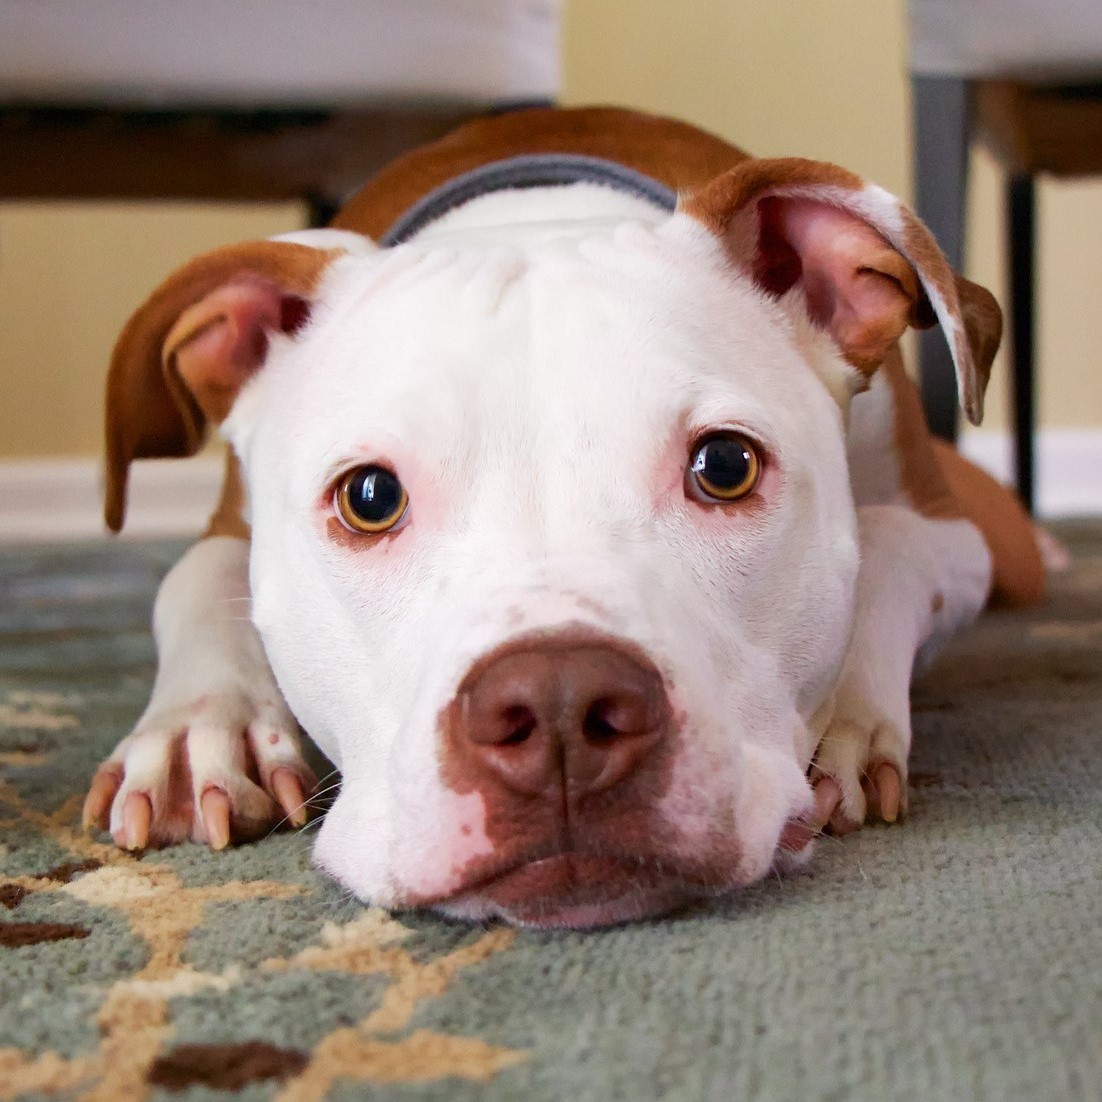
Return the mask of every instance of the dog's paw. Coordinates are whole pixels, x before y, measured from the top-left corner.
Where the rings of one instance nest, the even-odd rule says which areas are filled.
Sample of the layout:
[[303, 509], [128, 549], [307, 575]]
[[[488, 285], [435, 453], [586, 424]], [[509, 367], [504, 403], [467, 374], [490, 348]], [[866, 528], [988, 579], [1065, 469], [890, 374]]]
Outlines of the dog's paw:
[[285, 822], [298, 827], [307, 821], [307, 800], [316, 788], [316, 778], [301, 756], [297, 725], [281, 700], [255, 700], [236, 688], [204, 695], [187, 706], [150, 710], [97, 771], [83, 806], [84, 827], [108, 828], [118, 846], [134, 851], [191, 839], [208, 843], [214, 849], [256, 837]]
[[843, 695], [832, 720], [820, 742], [811, 774], [815, 795], [814, 827], [819, 830], [829, 827], [834, 834], [843, 835], [858, 829], [866, 822], [894, 823], [906, 814], [907, 806], [907, 760], [910, 740], [909, 723], [906, 719], [901, 723], [866, 706], [858, 699], [847, 702]]

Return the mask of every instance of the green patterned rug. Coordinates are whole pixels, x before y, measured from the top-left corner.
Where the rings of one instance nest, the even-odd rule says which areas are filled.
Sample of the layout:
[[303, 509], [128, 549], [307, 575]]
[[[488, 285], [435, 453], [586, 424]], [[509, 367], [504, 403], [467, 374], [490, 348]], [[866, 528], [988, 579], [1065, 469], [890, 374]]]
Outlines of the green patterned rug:
[[0, 551], [0, 1099], [163, 1100], [612, 1100], [1090, 1100], [1102, 1095], [1102, 523], [1061, 528], [1077, 559], [1045, 608], [1026, 614], [992, 613], [955, 645], [914, 694], [916, 737], [909, 822], [822, 844], [812, 872], [671, 919], [592, 934], [518, 932], [365, 909], [310, 867], [308, 829], [217, 854], [192, 844], [135, 858], [78, 831], [79, 804], [93, 767], [138, 716], [154, 673], [148, 618], [155, 585], [179, 547], [126, 544]]

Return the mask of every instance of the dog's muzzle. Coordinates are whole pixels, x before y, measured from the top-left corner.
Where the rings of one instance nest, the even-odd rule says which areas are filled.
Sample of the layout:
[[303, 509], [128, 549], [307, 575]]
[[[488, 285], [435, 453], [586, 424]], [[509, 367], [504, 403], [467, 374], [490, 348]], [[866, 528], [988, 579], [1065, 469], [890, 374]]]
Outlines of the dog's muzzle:
[[615, 919], [621, 913], [616, 901], [630, 896], [636, 909], [660, 887], [661, 905], [668, 907], [667, 874], [656, 866], [661, 843], [655, 810], [668, 783], [675, 729], [669, 698], [661, 675], [647, 657], [619, 640], [567, 631], [510, 642], [473, 665], [442, 718], [443, 774], [453, 790], [480, 795], [485, 809], [485, 828], [494, 850], [463, 869], [463, 883], [451, 899], [482, 899], [517, 919], [541, 924], [592, 925]]

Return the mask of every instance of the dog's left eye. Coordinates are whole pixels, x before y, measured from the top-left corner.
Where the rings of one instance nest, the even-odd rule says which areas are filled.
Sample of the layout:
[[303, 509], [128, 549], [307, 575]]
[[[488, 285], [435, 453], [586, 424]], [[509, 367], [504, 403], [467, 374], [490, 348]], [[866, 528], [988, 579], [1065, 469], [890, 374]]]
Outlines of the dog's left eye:
[[354, 531], [369, 534], [380, 534], [394, 529], [404, 517], [408, 506], [408, 496], [397, 476], [387, 468], [377, 465], [368, 465], [356, 469], [345, 475], [337, 486], [334, 497], [334, 508], [345, 525]]
[[761, 472], [761, 460], [755, 443], [742, 434], [731, 432], [711, 434], [696, 445], [691, 455], [687, 476], [687, 487], [692, 495], [698, 499], [726, 503], [737, 501], [749, 495], [756, 488]]

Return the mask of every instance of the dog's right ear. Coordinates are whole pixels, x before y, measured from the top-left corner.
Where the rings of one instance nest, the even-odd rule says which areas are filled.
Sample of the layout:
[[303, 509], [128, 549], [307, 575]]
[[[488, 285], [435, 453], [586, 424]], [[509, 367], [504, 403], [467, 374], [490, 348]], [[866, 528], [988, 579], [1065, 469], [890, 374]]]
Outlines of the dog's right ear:
[[696, 219], [721, 240], [729, 258], [769, 296], [779, 299], [798, 288], [807, 318], [830, 336], [851, 370], [850, 394], [864, 388], [909, 325], [924, 329], [940, 321], [954, 361], [961, 405], [971, 423], [981, 423], [984, 393], [1001, 333], [1002, 315], [994, 298], [983, 288], [954, 273], [926, 226], [896, 197], [833, 164], [796, 158], [746, 159], [682, 199], [678, 209]]
[[105, 520], [110, 530], [119, 531], [124, 519], [129, 465], [136, 458], [180, 457], [194, 454], [203, 443], [209, 426], [223, 421], [241, 387], [263, 362], [270, 332], [292, 333], [306, 322], [326, 268], [347, 249], [325, 247], [337, 237], [318, 234], [318, 247], [293, 240], [258, 241], [223, 248], [194, 259], [164, 282], [126, 324], [116, 344], [108, 374], [106, 404]]

